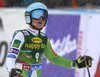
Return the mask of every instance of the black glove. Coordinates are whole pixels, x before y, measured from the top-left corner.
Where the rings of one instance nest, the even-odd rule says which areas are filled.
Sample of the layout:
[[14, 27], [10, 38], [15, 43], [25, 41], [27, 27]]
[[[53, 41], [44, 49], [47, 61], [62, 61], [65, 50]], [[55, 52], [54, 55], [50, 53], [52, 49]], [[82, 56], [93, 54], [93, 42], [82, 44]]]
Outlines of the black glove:
[[22, 70], [18, 69], [16, 69], [12, 68], [9, 74], [9, 77], [22, 77], [22, 76], [21, 73], [22, 75]]
[[80, 56], [76, 61], [77, 64], [79, 68], [87, 67], [86, 68], [93, 66], [92, 65], [93, 58], [89, 56], [85, 55], [84, 56]]

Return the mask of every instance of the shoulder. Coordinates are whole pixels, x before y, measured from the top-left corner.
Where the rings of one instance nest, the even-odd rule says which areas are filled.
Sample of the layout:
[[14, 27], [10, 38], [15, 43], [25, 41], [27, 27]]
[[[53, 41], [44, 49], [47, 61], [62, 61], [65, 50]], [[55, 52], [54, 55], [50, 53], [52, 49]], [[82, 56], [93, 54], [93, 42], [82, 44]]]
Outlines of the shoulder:
[[24, 35], [21, 30], [16, 30], [13, 35], [13, 40], [16, 39], [20, 40], [24, 39]]
[[24, 36], [29, 35], [29, 32], [25, 29], [22, 30], [19, 30], [15, 31], [14, 35], [17, 35], [15, 34], [20, 35], [26, 35]]
[[22, 35], [22, 32], [20, 30], [16, 30], [14, 33], [13, 37]]
[[21, 32], [24, 33], [22, 34], [26, 36], [29, 35], [29, 31], [25, 29], [21, 30]]

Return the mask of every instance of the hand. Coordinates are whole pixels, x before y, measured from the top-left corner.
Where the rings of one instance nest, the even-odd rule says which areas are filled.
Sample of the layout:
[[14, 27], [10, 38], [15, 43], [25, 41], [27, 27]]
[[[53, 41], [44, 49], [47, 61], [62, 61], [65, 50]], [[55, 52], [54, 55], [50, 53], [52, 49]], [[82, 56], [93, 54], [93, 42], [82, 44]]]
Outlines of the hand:
[[77, 64], [79, 68], [87, 67], [86, 68], [93, 66], [92, 65], [93, 58], [89, 56], [85, 55], [84, 56], [80, 56], [76, 61]]
[[22, 70], [18, 69], [16, 69], [12, 68], [9, 74], [9, 77], [22, 77], [22, 76], [21, 73], [22, 75]]

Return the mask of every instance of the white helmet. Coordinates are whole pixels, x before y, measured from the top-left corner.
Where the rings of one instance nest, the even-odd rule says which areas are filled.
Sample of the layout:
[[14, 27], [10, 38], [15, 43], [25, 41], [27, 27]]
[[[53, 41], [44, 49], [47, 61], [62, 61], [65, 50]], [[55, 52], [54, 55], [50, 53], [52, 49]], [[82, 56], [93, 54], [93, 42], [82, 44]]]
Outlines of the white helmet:
[[31, 3], [33, 4], [29, 5], [25, 12], [25, 16], [26, 22], [27, 24], [31, 24], [32, 18], [32, 14], [31, 14], [33, 10], [41, 9], [47, 11], [48, 14], [48, 12], [47, 8], [43, 3], [39, 2], [34, 2], [36, 3]]

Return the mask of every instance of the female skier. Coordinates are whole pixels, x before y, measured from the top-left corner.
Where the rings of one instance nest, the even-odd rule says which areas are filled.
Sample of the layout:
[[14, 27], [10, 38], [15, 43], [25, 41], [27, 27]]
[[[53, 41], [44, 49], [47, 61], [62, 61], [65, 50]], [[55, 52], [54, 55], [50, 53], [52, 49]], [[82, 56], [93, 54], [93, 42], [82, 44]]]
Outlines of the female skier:
[[26, 23], [29, 24], [29, 27], [26, 29], [15, 31], [12, 41], [11, 45], [7, 58], [7, 69], [9, 73], [9, 77], [43, 77], [42, 74], [42, 62], [41, 64], [42, 59], [41, 58], [43, 54], [44, 54], [47, 59], [53, 63], [60, 66], [64, 67], [73, 68], [73, 69], [77, 68], [81, 68], [86, 67], [86, 64], [89, 67], [91, 67], [92, 63], [92, 58], [89, 56], [82, 56], [80, 57], [76, 60], [70, 60], [62, 57], [56, 54], [53, 50], [51, 46], [50, 42], [48, 38], [44, 33], [40, 32], [42, 28], [46, 25], [48, 18], [48, 12], [47, 8], [44, 4], [40, 2], [36, 2], [28, 6], [28, 7], [25, 12]]

